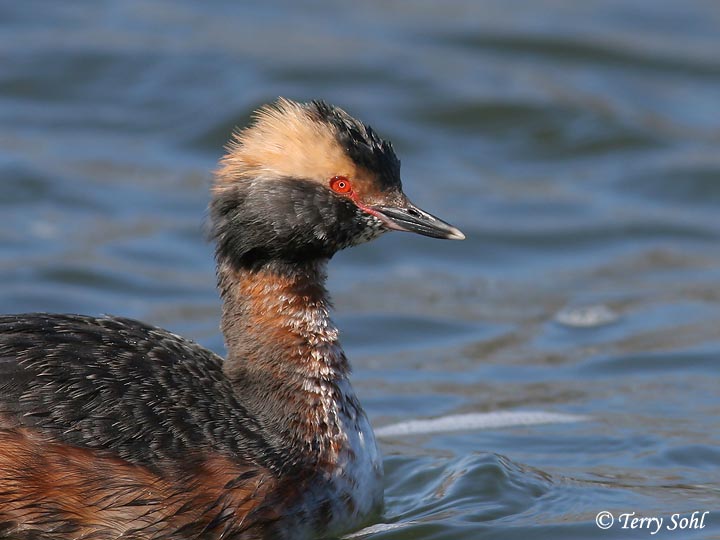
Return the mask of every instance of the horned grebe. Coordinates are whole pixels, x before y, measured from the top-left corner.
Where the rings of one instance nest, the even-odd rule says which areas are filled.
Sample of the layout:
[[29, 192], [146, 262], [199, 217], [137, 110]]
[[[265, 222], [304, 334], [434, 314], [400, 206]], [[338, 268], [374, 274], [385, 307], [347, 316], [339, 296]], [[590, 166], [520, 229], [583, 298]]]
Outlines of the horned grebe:
[[336, 251], [371, 239], [388, 230], [410, 231], [437, 238], [463, 239], [462, 232], [412, 205], [401, 190], [400, 164], [390, 144], [342, 110], [319, 101], [302, 104], [283, 99], [258, 111], [252, 125], [234, 136], [215, 176], [209, 217], [216, 248], [218, 285], [223, 300], [222, 327], [227, 350], [226, 360], [174, 333], [124, 318], [45, 314], [0, 316], [0, 539], [294, 539], [342, 534], [367, 522], [382, 506], [382, 465], [371, 427], [348, 381], [349, 366], [330, 315], [330, 302], [324, 286], [326, 263]]

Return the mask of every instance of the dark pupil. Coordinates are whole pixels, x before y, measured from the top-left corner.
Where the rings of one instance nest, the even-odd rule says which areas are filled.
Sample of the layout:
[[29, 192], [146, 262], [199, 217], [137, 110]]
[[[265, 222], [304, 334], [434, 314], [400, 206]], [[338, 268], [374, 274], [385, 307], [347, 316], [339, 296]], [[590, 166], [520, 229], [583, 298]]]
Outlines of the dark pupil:
[[343, 182], [339, 182], [338, 186], [340, 189], [344, 189], [345, 187], [345, 183]]

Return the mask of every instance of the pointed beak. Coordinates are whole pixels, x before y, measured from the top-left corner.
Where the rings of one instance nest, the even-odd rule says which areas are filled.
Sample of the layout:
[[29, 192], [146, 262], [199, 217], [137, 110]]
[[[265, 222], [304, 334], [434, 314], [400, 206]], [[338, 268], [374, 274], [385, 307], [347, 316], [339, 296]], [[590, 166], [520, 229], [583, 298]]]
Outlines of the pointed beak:
[[444, 239], [461, 240], [465, 239], [465, 235], [458, 229], [436, 217], [420, 209], [405, 198], [398, 206], [371, 206], [373, 212], [385, 225], [389, 229], [416, 233], [430, 237]]

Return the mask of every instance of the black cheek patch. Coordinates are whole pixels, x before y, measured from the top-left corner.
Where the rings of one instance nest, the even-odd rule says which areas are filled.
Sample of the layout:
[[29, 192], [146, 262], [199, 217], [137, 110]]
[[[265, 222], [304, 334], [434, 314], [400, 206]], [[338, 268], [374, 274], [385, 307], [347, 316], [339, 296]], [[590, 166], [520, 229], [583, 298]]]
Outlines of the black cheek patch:
[[216, 242], [216, 254], [219, 259], [229, 260], [237, 268], [256, 268], [274, 260], [294, 263], [314, 259], [331, 257], [336, 251], [354, 243], [353, 238], [362, 234], [366, 224], [355, 204], [313, 181], [287, 178], [257, 183], [238, 184], [235, 189], [225, 191], [217, 195], [210, 205], [213, 238]]

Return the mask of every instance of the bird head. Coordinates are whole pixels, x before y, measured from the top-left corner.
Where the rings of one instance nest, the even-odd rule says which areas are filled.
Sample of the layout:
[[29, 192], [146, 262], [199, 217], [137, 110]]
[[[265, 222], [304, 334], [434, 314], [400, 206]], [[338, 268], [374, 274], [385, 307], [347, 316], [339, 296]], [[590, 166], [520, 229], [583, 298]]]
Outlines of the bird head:
[[463, 239], [464, 235], [458, 229], [420, 209], [410, 202], [403, 192], [400, 176], [400, 163], [390, 143], [380, 138], [372, 129], [340, 109], [320, 101], [298, 103], [283, 98], [256, 111], [250, 126], [235, 133], [216, 173], [210, 210], [213, 235], [217, 244], [217, 254], [243, 267], [252, 267], [272, 261], [296, 262], [330, 257], [340, 249], [367, 241], [389, 230], [408, 231], [436, 238]]

